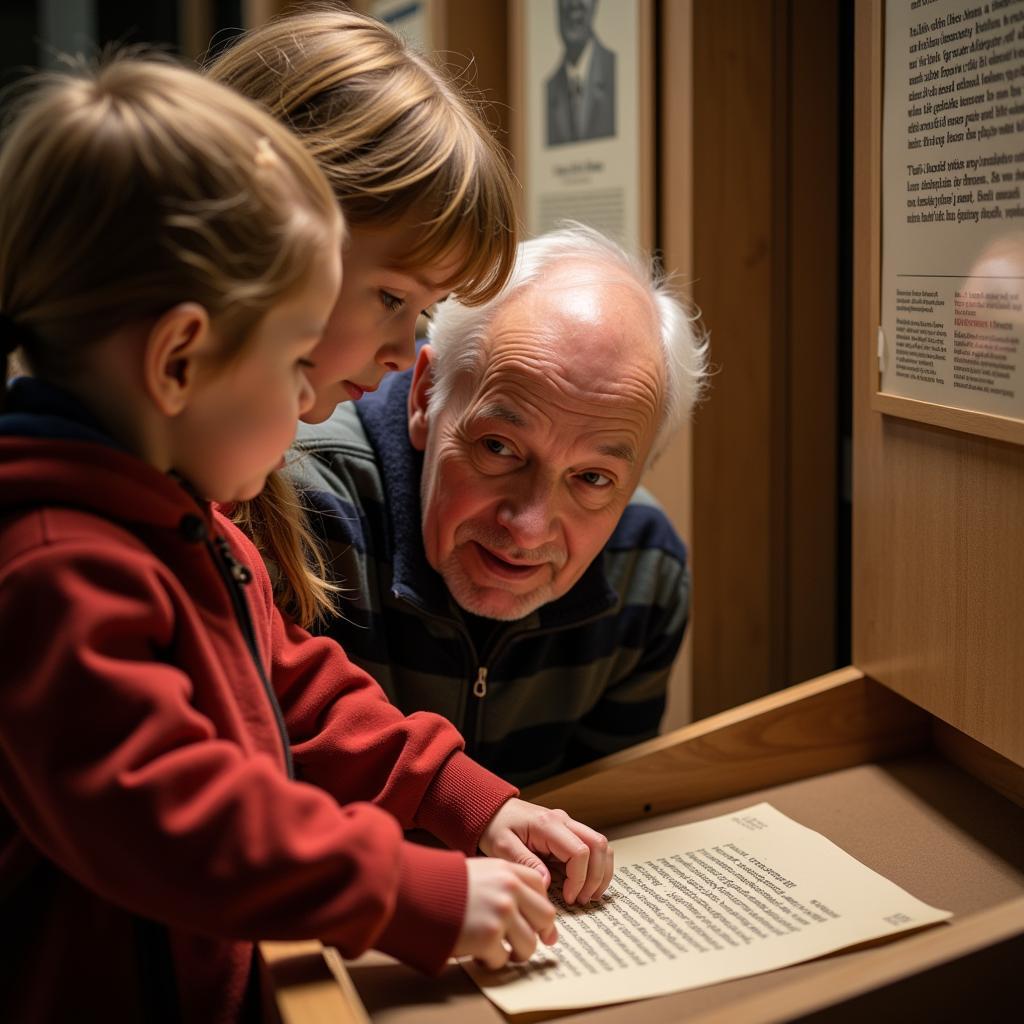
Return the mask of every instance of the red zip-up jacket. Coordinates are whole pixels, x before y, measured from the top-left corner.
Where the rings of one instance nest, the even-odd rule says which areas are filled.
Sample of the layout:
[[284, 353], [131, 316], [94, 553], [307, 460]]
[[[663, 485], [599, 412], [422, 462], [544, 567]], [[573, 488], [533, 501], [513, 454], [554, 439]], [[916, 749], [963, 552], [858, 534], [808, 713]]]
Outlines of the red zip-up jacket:
[[[487, 822], [515, 790], [465, 756], [458, 732], [438, 715], [399, 713], [332, 640], [311, 637], [276, 612], [267, 574], [249, 541], [219, 513], [193, 499], [180, 483], [116, 448], [86, 440], [9, 436], [0, 436], [0, 969], [0, 1020], [155, 1019], [161, 1012], [190, 1021], [237, 1020], [247, 1002], [254, 940], [318, 938], [354, 956], [372, 945], [428, 971], [439, 970], [454, 946], [465, 907], [466, 861]], [[424, 827], [459, 853], [404, 842], [402, 829]]]

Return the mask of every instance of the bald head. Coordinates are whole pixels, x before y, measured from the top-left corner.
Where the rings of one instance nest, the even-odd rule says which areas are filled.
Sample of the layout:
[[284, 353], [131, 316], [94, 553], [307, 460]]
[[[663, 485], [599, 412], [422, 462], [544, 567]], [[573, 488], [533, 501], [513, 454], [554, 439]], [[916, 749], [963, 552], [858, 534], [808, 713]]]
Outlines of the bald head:
[[617, 267], [584, 258], [561, 265], [520, 290], [498, 309], [487, 331], [478, 372], [464, 379], [462, 401], [477, 402], [480, 394], [494, 391], [496, 381], [503, 382], [497, 390], [515, 390], [522, 404], [554, 403], [565, 412], [595, 423], [604, 416], [617, 415], [630, 422], [629, 435], [618, 442], [620, 449], [629, 451], [632, 462], [644, 464], [660, 422], [665, 390], [665, 368], [657, 330], [656, 312], [648, 294]]
[[[428, 334], [433, 352], [433, 411], [468, 400], [485, 374], [500, 337], [494, 325], [527, 324], [535, 343], [546, 345], [549, 359], [558, 351], [565, 370], [592, 383], [658, 375], [661, 385], [646, 390], [657, 395], [656, 432], [649, 456], [656, 456], [678, 423], [688, 415], [701, 388], [707, 349], [691, 318], [645, 263], [594, 230], [576, 224], [521, 243], [514, 271], [504, 290], [486, 306], [470, 308], [451, 301], [442, 304]], [[512, 329], [509, 336], [522, 341], [522, 332]]]

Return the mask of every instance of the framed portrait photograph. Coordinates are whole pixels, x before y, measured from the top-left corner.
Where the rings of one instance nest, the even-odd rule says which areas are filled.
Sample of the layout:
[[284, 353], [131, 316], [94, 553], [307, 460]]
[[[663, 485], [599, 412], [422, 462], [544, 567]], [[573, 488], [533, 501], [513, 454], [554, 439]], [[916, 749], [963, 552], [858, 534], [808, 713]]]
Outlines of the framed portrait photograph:
[[653, 237], [653, 6], [651, 0], [516, 0], [510, 5], [513, 79], [513, 145], [519, 174], [524, 184], [524, 221], [531, 236], [546, 231], [567, 217], [588, 224], [629, 245], [650, 249]]

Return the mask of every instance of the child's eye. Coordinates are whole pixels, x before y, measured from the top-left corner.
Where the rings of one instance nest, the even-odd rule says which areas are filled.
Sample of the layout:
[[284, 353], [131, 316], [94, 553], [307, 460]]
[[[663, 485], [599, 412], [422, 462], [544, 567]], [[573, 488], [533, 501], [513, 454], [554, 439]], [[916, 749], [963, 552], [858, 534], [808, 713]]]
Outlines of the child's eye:
[[382, 289], [379, 294], [382, 302], [387, 311], [393, 313], [402, 309], [405, 304], [404, 300]]
[[316, 364], [312, 360], [305, 358], [301, 358], [297, 361], [297, 365], [304, 369], [308, 369], [315, 368]]
[[597, 489], [602, 489], [612, 485], [612, 481], [608, 476], [596, 471], [587, 471], [579, 474], [579, 478], [588, 485]]

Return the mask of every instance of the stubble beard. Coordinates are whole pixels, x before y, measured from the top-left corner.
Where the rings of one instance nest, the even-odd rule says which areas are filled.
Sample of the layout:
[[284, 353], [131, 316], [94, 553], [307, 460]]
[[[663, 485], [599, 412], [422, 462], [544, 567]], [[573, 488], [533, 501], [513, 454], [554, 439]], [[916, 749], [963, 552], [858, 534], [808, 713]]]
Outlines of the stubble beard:
[[[534, 552], [521, 551], [508, 544], [509, 537], [501, 531], [482, 524], [466, 523], [456, 531], [454, 550], [441, 566], [440, 572], [457, 604], [464, 610], [478, 616], [503, 621], [516, 621], [525, 617], [552, 599], [555, 576], [565, 562], [565, 554], [553, 545]], [[534, 562], [548, 566], [549, 578], [525, 593], [517, 594], [505, 589], [499, 580], [488, 586], [482, 586], [474, 580], [463, 566], [460, 555], [473, 542], [490, 551], [506, 557], [515, 562]], [[500, 611], [495, 609], [494, 592], [502, 594]]]
[[[472, 579], [462, 565], [456, 548], [439, 570], [452, 597], [463, 610], [479, 617], [509, 622], [521, 620], [552, 599], [552, 583], [546, 582], [525, 594], [513, 594], [497, 585], [483, 588]], [[494, 591], [503, 594], [500, 610], [495, 608]]]

